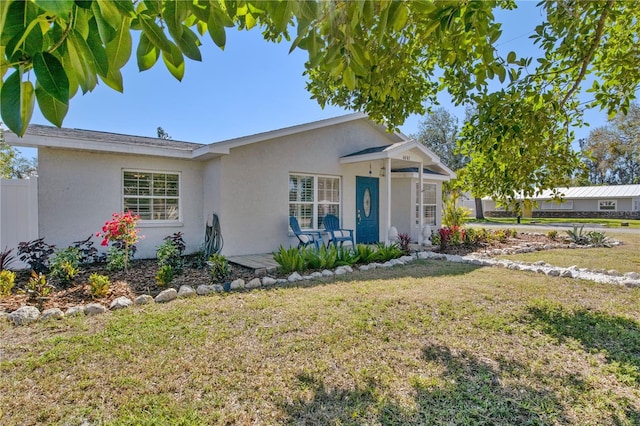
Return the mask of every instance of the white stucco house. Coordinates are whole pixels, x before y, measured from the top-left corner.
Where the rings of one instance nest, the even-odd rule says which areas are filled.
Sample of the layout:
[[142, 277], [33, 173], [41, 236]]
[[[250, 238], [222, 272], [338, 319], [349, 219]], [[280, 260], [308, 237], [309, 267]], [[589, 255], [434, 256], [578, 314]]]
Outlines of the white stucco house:
[[343, 228], [355, 229], [355, 243], [385, 241], [391, 225], [420, 241], [423, 225], [439, 226], [441, 222], [441, 185], [455, 176], [430, 150], [400, 133], [390, 133], [360, 113], [348, 115], [210, 144], [192, 143], [93, 131], [32, 125], [22, 139], [8, 132], [5, 137], [11, 145], [38, 148], [37, 221], [38, 236], [59, 247], [65, 247], [98, 231], [112, 213], [130, 210], [141, 216], [140, 230], [144, 238], [138, 245], [138, 257], [154, 257], [156, 248], [164, 237], [182, 231], [189, 251], [196, 251], [204, 241], [205, 224], [214, 213], [218, 216], [224, 241], [222, 253], [228, 256], [272, 252], [281, 245], [292, 246], [298, 244], [288, 225], [289, 214], [296, 216], [302, 228], [323, 230], [322, 221], [325, 214], [336, 214]]
[[[557, 190], [562, 196], [562, 203], [553, 199], [553, 190], [546, 190], [531, 199], [534, 203], [525, 208], [524, 217], [565, 217], [600, 218], [640, 219], [640, 184], [634, 185], [612, 185], [572, 187], [558, 188]], [[496, 205], [496, 202], [489, 198], [483, 198], [484, 215], [497, 217], [512, 214]]]

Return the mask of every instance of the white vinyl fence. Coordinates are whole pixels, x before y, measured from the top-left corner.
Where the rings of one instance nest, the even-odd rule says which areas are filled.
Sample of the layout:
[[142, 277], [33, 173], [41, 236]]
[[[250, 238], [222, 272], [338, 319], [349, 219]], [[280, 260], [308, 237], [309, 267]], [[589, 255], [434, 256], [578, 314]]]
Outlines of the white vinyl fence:
[[16, 258], [16, 263], [12, 265], [14, 268], [26, 266], [17, 260], [16, 254], [18, 243], [32, 240], [38, 238], [38, 209], [37, 186], [37, 178], [31, 178], [29, 179], [0, 179], [0, 250], [7, 248], [14, 248], [13, 254]]

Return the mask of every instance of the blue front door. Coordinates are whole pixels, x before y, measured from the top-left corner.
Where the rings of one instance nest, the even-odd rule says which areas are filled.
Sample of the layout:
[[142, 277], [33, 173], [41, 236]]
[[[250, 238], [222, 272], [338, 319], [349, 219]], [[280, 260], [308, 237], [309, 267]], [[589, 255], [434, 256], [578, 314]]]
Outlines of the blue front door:
[[368, 177], [356, 177], [356, 243], [369, 244], [379, 242], [379, 179]]

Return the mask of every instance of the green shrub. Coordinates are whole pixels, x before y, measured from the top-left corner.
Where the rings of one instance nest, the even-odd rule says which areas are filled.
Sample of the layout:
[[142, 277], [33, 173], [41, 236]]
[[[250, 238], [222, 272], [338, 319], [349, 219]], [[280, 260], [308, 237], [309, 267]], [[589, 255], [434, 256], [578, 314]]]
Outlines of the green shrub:
[[64, 249], [56, 251], [53, 255], [50, 262], [50, 277], [51, 277], [59, 281], [62, 286], [66, 287], [72, 284], [79, 272], [79, 266], [82, 254], [78, 248], [74, 247], [69, 247]]
[[16, 273], [8, 270], [2, 270], [0, 273], [0, 296], [9, 296], [14, 286], [15, 279]]
[[337, 253], [336, 266], [351, 266], [357, 264], [360, 258], [356, 251], [350, 248], [341, 246], [337, 249]]
[[170, 265], [162, 265], [159, 269], [157, 273], [154, 278], [159, 286], [164, 287], [170, 285], [174, 278], [174, 268]]
[[589, 236], [583, 231], [584, 225], [580, 226], [581, 227], [574, 226], [572, 230], [565, 230], [571, 242], [580, 245], [585, 245], [589, 244]]
[[558, 233], [556, 230], [551, 230], [546, 233], [546, 237], [551, 240], [554, 241], [557, 239]]
[[449, 227], [459, 227], [469, 220], [470, 209], [460, 206], [456, 205], [457, 200], [457, 196], [450, 195], [444, 199], [443, 213], [442, 220], [443, 224]]
[[397, 244], [386, 245], [383, 242], [376, 244], [376, 260], [383, 263], [392, 259], [398, 258], [402, 256], [403, 254], [401, 250]]
[[53, 288], [49, 283], [45, 275], [41, 273], [37, 273], [32, 270], [31, 277], [26, 284], [24, 291], [28, 296], [29, 301], [37, 301], [40, 308], [41, 308], [45, 298], [47, 298], [53, 289]]
[[328, 248], [323, 245], [319, 250], [310, 249], [306, 249], [301, 252], [304, 263], [307, 268], [320, 270], [323, 269], [332, 269], [336, 264], [338, 256], [338, 251], [332, 244]]
[[110, 246], [107, 252], [107, 269], [111, 271], [117, 271], [124, 270], [127, 263], [127, 258], [128, 254], [126, 250], [115, 246]]
[[365, 263], [369, 263], [377, 261], [376, 250], [372, 246], [363, 244], [357, 244], [355, 249], [359, 257], [360, 262]]
[[110, 281], [107, 276], [96, 273], [92, 273], [89, 278], [89, 282], [90, 292], [92, 297], [96, 298], [104, 296], [108, 293], [110, 286]]
[[303, 253], [305, 250], [300, 250], [296, 247], [292, 247], [287, 249], [280, 245], [278, 252], [273, 253], [274, 260], [278, 263], [280, 271], [284, 273], [300, 272], [306, 269]]
[[170, 239], [165, 239], [163, 243], [157, 247], [156, 253], [158, 261], [158, 265], [160, 268], [164, 266], [170, 266], [175, 274], [181, 274], [183, 270], [183, 260], [180, 254], [180, 251], [174, 240]]
[[596, 231], [592, 231], [587, 234], [589, 243], [597, 247], [609, 247], [611, 246], [609, 238], [605, 234], [604, 232]]
[[211, 275], [214, 280], [220, 281], [225, 279], [229, 275], [230, 271], [228, 260], [227, 261], [226, 257], [218, 253], [214, 253], [214, 254], [210, 256], [208, 262], [207, 262], [211, 269]]
[[492, 235], [491, 239], [499, 242], [503, 244], [507, 242], [510, 234], [510, 231], [507, 235], [507, 231], [503, 230], [499, 229], [501, 230], [495, 230]]

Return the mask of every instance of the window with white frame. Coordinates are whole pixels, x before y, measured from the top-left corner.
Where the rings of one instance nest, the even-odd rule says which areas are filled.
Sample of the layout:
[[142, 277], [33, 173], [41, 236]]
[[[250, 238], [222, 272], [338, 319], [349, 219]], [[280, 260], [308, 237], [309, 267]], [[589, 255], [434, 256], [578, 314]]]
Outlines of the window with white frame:
[[416, 225], [420, 225], [420, 200], [422, 200], [424, 220], [423, 221], [423, 225], [436, 226], [436, 184], [423, 184], [423, 191], [420, 195], [420, 183], [416, 181], [416, 200], [415, 211]]
[[299, 225], [302, 229], [321, 229], [324, 217], [328, 214], [330, 214], [340, 217], [340, 212], [341, 196], [340, 191], [341, 183], [339, 177], [299, 174], [289, 174], [289, 215], [297, 218]]
[[180, 173], [155, 172], [132, 170], [123, 170], [123, 210], [132, 212], [139, 215], [142, 220], [163, 221], [178, 221], [180, 217]]
[[545, 201], [541, 203], [541, 209], [544, 210], [572, 210], [573, 208], [573, 201], [567, 201], [559, 203], [558, 202], [550, 201]]
[[617, 201], [615, 200], [599, 200], [598, 203], [598, 210], [601, 211], [616, 211], [617, 209]]

